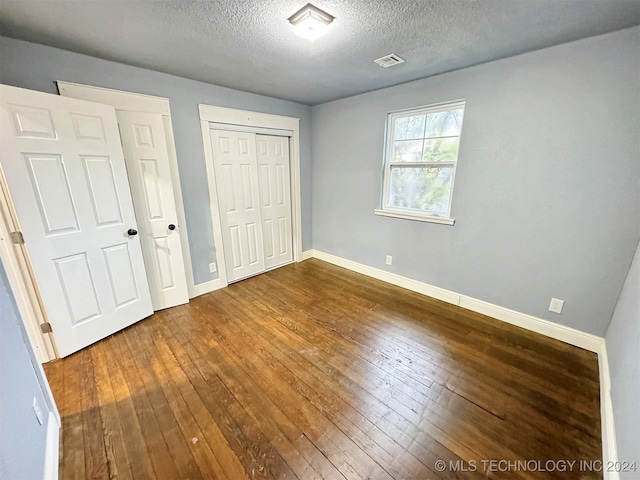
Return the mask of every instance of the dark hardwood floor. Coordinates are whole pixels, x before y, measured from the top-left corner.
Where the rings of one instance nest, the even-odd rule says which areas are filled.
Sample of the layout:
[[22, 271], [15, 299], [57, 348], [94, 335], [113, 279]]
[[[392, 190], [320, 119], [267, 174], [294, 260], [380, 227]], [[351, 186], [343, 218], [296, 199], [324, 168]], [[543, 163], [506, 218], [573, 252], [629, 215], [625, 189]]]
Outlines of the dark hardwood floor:
[[62, 417], [61, 479], [116, 478], [158, 479], [241, 478], [409, 479], [494, 478], [603, 478], [576, 463], [569, 472], [550, 471], [564, 461], [602, 459], [597, 355], [507, 324], [316, 260], [309, 260], [263, 274], [192, 300], [190, 304], [163, 311], [69, 357], [44, 366]]

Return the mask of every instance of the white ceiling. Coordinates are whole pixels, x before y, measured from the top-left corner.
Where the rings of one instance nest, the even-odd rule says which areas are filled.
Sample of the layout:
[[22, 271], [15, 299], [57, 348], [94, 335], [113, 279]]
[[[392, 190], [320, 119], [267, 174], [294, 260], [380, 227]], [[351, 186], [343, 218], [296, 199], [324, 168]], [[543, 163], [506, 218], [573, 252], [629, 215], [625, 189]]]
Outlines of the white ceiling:
[[[307, 0], [212, 0], [208, 1], [94, 0], [1, 0], [0, 5], [0, 34], [219, 85], [312, 105], [562, 43], [640, 24], [640, 0], [317, 0], [313, 3], [336, 17], [328, 34], [312, 43], [294, 35], [286, 19], [305, 4]], [[372, 60], [390, 53], [397, 53], [407, 62], [387, 70], [375, 65]]]

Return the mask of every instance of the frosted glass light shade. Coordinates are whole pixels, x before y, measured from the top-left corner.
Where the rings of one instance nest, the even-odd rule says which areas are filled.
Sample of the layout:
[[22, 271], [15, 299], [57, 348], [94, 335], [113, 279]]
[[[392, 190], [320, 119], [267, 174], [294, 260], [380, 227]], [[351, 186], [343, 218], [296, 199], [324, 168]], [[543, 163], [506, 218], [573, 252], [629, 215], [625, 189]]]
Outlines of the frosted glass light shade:
[[304, 38], [311, 40], [315, 40], [327, 32], [329, 24], [336, 18], [311, 4], [307, 4], [297, 12], [292, 15], [288, 20], [294, 27], [295, 33]]

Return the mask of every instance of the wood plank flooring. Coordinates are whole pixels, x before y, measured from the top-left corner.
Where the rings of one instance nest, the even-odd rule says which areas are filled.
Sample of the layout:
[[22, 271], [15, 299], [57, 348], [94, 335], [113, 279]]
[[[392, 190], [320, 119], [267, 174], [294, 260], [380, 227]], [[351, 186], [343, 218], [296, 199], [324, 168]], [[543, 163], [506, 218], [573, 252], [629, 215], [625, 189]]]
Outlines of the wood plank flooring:
[[190, 304], [163, 311], [71, 356], [44, 366], [63, 420], [60, 478], [213, 479], [357, 479], [602, 478], [601, 474], [575, 464], [570, 472], [548, 471], [561, 465], [547, 461], [601, 461], [598, 366], [597, 355], [498, 321], [313, 259], [272, 271], [191, 300]]

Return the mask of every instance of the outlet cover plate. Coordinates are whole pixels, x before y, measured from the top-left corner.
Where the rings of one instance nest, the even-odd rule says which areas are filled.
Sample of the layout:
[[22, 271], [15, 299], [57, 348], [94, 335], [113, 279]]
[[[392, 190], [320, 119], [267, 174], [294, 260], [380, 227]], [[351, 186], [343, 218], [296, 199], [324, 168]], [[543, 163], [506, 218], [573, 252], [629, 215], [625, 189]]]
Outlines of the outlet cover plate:
[[386, 258], [386, 265], [392, 265], [392, 257], [391, 255], [387, 255]]
[[549, 311], [559, 314], [561, 314], [564, 305], [564, 301], [559, 299], [553, 298], [552, 297], [549, 307]]
[[209, 264], [209, 269], [210, 273], [215, 273], [217, 271], [217, 267], [216, 262], [213, 262]]

